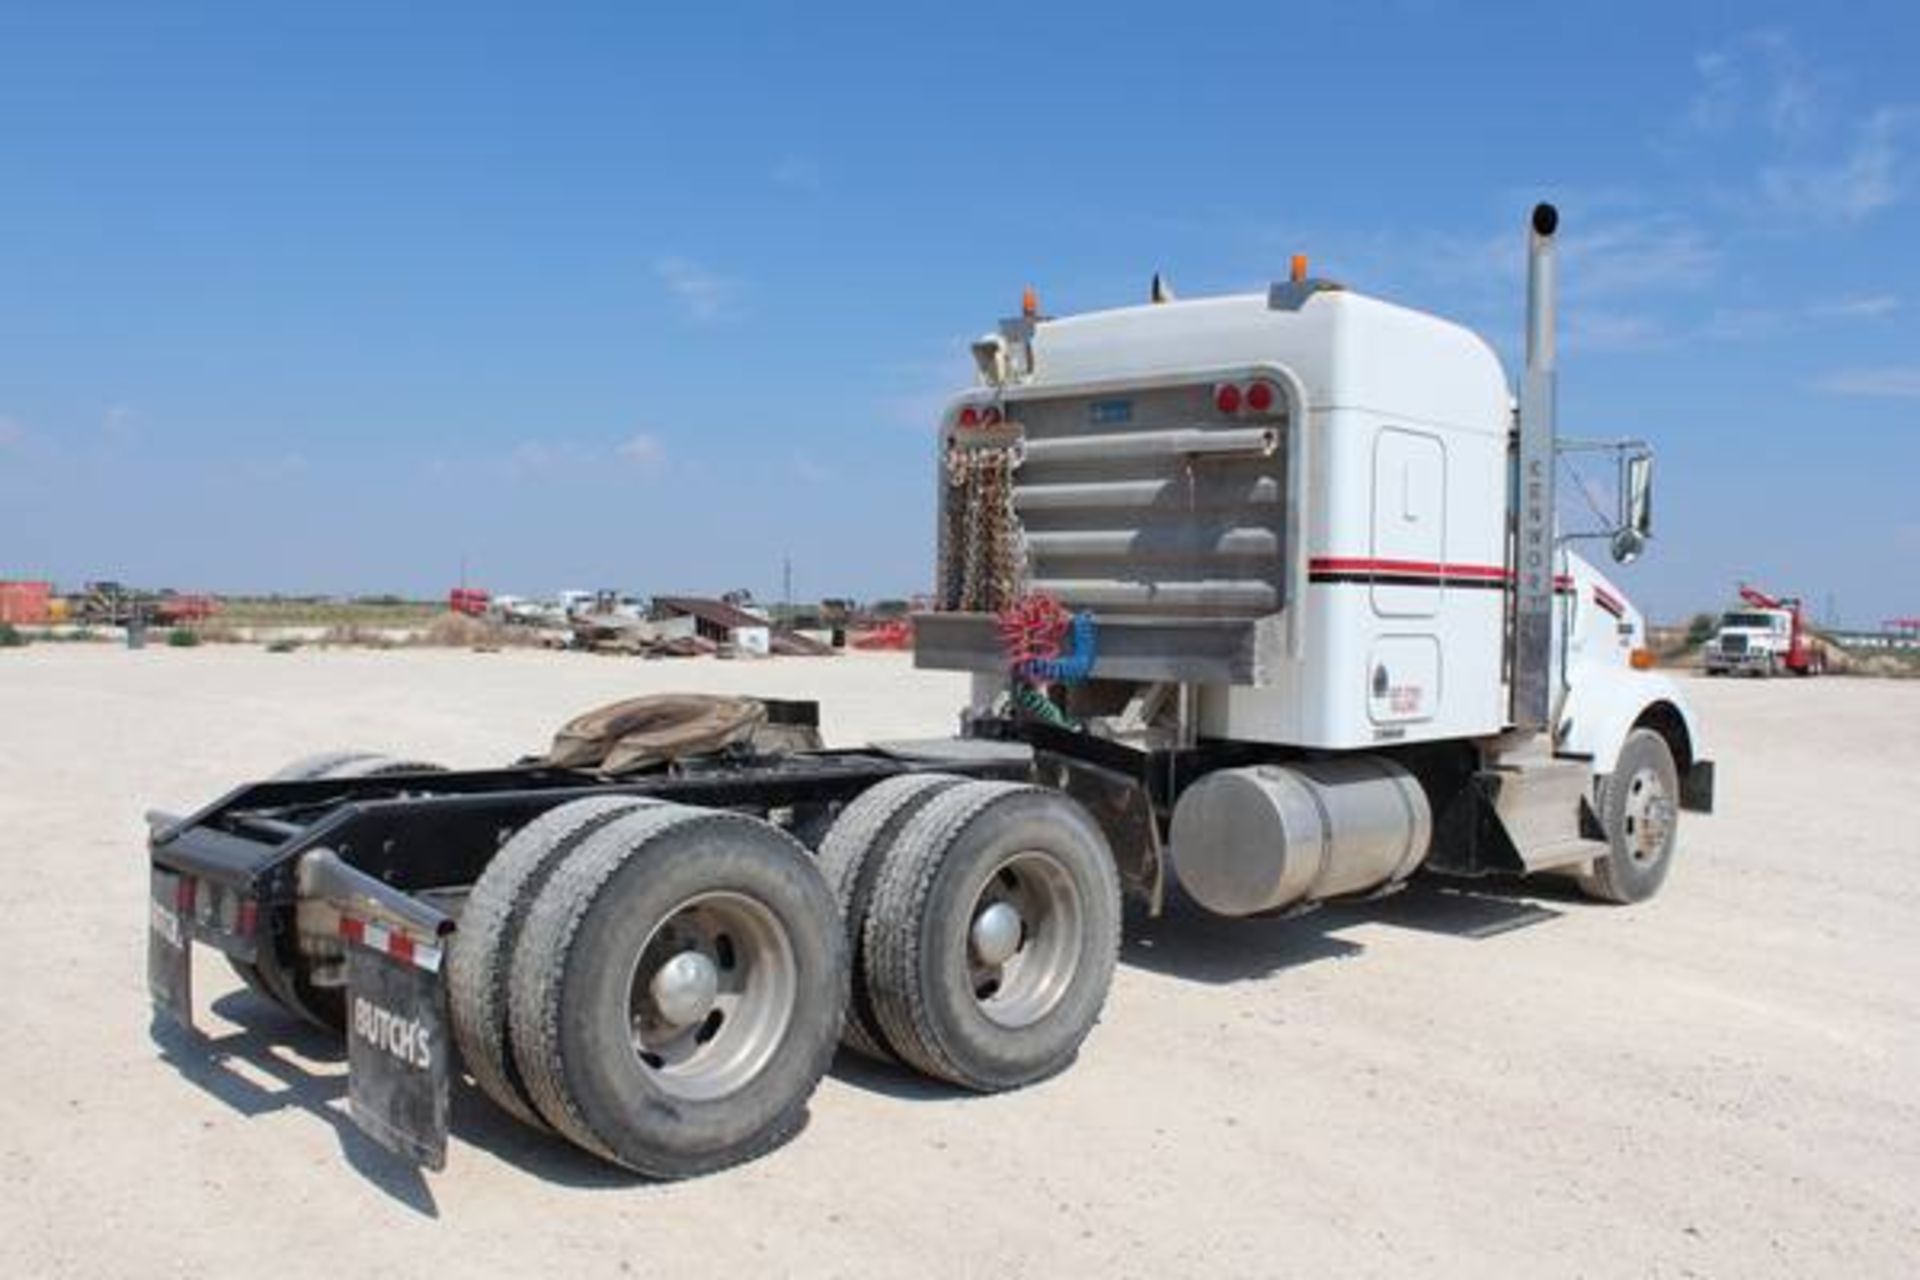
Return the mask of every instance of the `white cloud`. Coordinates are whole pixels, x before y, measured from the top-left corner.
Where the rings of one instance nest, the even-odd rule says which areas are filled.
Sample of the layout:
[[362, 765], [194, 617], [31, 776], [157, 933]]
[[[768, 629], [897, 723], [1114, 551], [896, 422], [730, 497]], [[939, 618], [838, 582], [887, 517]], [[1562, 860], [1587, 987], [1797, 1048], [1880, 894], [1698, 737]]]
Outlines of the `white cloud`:
[[770, 179], [775, 185], [797, 191], [814, 192], [820, 191], [824, 184], [824, 174], [819, 164], [810, 158], [799, 155], [789, 155], [777, 162], [770, 173]]
[[1704, 133], [1720, 133], [1732, 127], [1738, 116], [1738, 107], [1742, 92], [1742, 82], [1736, 59], [1725, 50], [1712, 50], [1695, 55], [1695, 67], [1700, 83], [1689, 105], [1686, 120], [1691, 129]]
[[[1912, 107], [1888, 103], [1851, 117], [1825, 93], [1821, 80], [1786, 33], [1772, 29], [1749, 32], [1696, 57], [1697, 86], [1677, 136], [1711, 142], [1717, 153], [1745, 145], [1759, 163], [1739, 198], [1745, 209], [1766, 211], [1798, 222], [1855, 223], [1900, 201], [1907, 194], [1905, 144], [1916, 113]], [[1714, 156], [1697, 153], [1688, 162], [1710, 165]]]
[[102, 417], [102, 431], [109, 444], [122, 445], [132, 442], [141, 429], [141, 415], [132, 406], [125, 404], [114, 404], [107, 408]]
[[1852, 144], [1837, 162], [1784, 163], [1767, 166], [1761, 173], [1761, 189], [1768, 200], [1783, 213], [1829, 222], [1856, 222], [1897, 202], [1904, 194], [1902, 140], [1916, 113], [1906, 109], [1883, 107], [1855, 126]]
[[834, 471], [811, 455], [796, 451], [791, 457], [791, 470], [795, 477], [808, 484], [817, 485], [828, 483], [836, 477]]
[[1838, 371], [1815, 380], [1811, 385], [1817, 390], [1840, 396], [1870, 398], [1920, 399], [1920, 366], [1892, 366], [1870, 369], [1859, 369]]
[[1721, 307], [1714, 310], [1704, 327], [1703, 336], [1714, 340], [1736, 341], [1758, 339], [1777, 336], [1791, 327], [1793, 317], [1781, 310], [1770, 308], [1753, 308]]
[[577, 443], [567, 440], [551, 441], [537, 438], [522, 441], [516, 444], [494, 463], [494, 468], [515, 479], [548, 475], [557, 471], [579, 467], [593, 461], [590, 452]]
[[1564, 325], [1563, 345], [1569, 350], [1608, 351], [1643, 349], [1666, 344], [1668, 336], [1660, 322], [1645, 314], [1581, 310], [1569, 310]]
[[1897, 296], [1881, 293], [1837, 298], [1813, 304], [1808, 310], [1808, 314], [1815, 319], [1859, 319], [1876, 318], [1888, 315], [1899, 309], [1901, 304]]
[[1685, 115], [1686, 128], [1703, 135], [1723, 135], [1757, 121], [1777, 140], [1798, 140], [1817, 130], [1825, 109], [1817, 82], [1791, 38], [1783, 30], [1765, 29], [1741, 34], [1720, 47], [1695, 55], [1695, 68], [1699, 83]]
[[734, 313], [743, 287], [738, 280], [718, 274], [693, 261], [678, 257], [665, 257], [654, 263], [655, 274], [694, 319], [703, 322], [717, 321]]
[[1797, 310], [1774, 307], [1723, 307], [1715, 309], [1701, 332], [1708, 339], [1736, 341], [1776, 337], [1804, 330], [1810, 326], [1838, 322], [1879, 319], [1899, 309], [1901, 303], [1894, 295], [1881, 293], [1837, 297], [1813, 302]]
[[657, 436], [644, 432], [638, 432], [616, 447], [615, 451], [619, 456], [640, 467], [649, 468], [658, 464], [664, 459], [665, 451], [663, 443]]
[[1711, 281], [1720, 266], [1721, 252], [1696, 225], [1676, 215], [1654, 215], [1570, 229], [1560, 250], [1565, 264], [1564, 277], [1569, 294], [1609, 295], [1698, 288]]

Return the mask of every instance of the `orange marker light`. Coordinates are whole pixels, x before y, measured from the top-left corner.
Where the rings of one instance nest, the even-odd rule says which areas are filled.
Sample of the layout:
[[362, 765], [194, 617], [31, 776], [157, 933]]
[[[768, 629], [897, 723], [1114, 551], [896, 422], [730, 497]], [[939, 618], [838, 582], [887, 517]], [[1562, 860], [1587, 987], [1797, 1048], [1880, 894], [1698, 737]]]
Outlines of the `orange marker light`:
[[1037, 316], [1039, 308], [1037, 294], [1033, 286], [1028, 286], [1023, 290], [1021, 307], [1023, 316], [1029, 318], [1033, 318]]
[[1307, 279], [1308, 267], [1308, 257], [1303, 254], [1293, 254], [1291, 260], [1290, 278], [1293, 283], [1302, 283]]
[[1656, 664], [1655, 654], [1649, 649], [1644, 647], [1636, 647], [1631, 652], [1629, 661], [1632, 668], [1636, 670], [1648, 670], [1654, 668]]

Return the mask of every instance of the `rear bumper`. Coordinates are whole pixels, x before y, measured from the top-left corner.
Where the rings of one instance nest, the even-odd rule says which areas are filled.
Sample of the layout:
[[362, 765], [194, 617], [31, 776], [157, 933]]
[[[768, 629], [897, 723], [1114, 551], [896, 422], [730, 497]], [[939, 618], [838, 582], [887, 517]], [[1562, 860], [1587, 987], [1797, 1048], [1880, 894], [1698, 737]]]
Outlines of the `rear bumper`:
[[[350, 1113], [363, 1132], [395, 1153], [435, 1170], [445, 1167], [453, 1048], [443, 958], [455, 921], [435, 908], [347, 865], [325, 848], [314, 848], [297, 858], [298, 899], [289, 917], [315, 907], [335, 927], [343, 951]], [[215, 947], [237, 961], [277, 975], [282, 993], [290, 989], [288, 937], [278, 939], [267, 911], [242, 888], [259, 869], [241, 846], [264, 847], [199, 827], [181, 833], [177, 824], [157, 820], [150, 852], [147, 982], [155, 1012], [193, 1030], [192, 947], [195, 942]]]

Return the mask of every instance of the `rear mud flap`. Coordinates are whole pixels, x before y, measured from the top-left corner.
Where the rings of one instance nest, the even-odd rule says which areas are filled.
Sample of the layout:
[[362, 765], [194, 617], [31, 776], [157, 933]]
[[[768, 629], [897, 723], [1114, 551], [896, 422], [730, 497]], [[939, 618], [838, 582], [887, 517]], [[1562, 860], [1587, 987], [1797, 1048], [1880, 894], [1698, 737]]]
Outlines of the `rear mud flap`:
[[148, 991], [154, 1007], [188, 1030], [192, 1030], [191, 950], [190, 922], [182, 912], [180, 899], [182, 876], [154, 866], [151, 875], [147, 969]]
[[387, 1149], [437, 1172], [446, 1164], [452, 1043], [449, 1035], [445, 988], [437, 949], [418, 948], [407, 961], [369, 944], [381, 940], [371, 928], [363, 940], [350, 941], [347, 947], [349, 1102], [352, 1118], [366, 1134]]

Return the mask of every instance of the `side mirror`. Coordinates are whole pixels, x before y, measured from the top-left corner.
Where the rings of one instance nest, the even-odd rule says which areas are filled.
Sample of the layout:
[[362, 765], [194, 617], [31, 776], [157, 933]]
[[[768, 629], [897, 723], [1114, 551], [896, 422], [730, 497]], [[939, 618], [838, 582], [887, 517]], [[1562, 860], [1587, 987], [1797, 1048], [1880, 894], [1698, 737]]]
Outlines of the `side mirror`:
[[1642, 541], [1651, 536], [1651, 487], [1653, 460], [1652, 455], [1643, 453], [1628, 458], [1625, 463], [1624, 486], [1626, 527], [1638, 534]]
[[1640, 452], [1622, 459], [1620, 482], [1620, 525], [1611, 538], [1610, 549], [1615, 561], [1622, 564], [1630, 563], [1642, 554], [1651, 533], [1651, 503], [1652, 455]]

